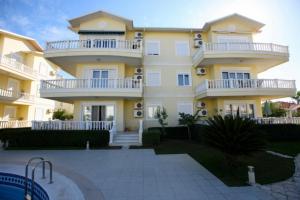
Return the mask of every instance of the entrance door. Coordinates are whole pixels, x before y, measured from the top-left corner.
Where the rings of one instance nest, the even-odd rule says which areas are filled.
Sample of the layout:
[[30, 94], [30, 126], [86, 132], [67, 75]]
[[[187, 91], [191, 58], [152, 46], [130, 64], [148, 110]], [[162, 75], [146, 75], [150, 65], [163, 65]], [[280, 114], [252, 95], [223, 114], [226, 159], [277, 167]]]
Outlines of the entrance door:
[[92, 121], [106, 121], [106, 106], [92, 106]]
[[223, 84], [225, 89], [226, 88], [245, 88], [250, 87], [250, 80], [249, 82], [250, 77], [250, 73], [236, 72], [222, 72], [222, 77], [224, 81]]
[[109, 88], [113, 87], [114, 80], [111, 79], [116, 78], [116, 70], [112, 69], [102, 69], [100, 70], [93, 70], [92, 73], [92, 87], [95, 88]]
[[115, 119], [115, 113], [114, 106], [112, 105], [89, 105], [83, 107], [83, 115], [82, 119], [85, 121], [92, 121], [94, 122], [89, 124], [89, 125], [91, 129], [106, 129], [105, 125], [109, 125], [108, 124], [107, 122], [103, 123], [99, 122], [101, 121], [111, 121], [111, 124]]

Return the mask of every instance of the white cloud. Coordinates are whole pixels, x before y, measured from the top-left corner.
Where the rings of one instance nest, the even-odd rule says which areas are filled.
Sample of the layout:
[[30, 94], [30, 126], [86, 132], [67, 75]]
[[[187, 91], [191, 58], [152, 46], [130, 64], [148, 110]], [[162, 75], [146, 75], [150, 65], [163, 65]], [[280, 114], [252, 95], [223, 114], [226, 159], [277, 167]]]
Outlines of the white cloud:
[[11, 21], [19, 26], [24, 27], [26, 27], [32, 23], [30, 21], [27, 17], [23, 16], [19, 16], [21, 15], [17, 16], [19, 15], [15, 15], [11, 17]]
[[58, 40], [71, 39], [75, 39], [76, 37], [76, 35], [65, 27], [49, 26], [47, 26], [43, 28], [39, 34], [42, 40], [52, 41], [53, 40]]

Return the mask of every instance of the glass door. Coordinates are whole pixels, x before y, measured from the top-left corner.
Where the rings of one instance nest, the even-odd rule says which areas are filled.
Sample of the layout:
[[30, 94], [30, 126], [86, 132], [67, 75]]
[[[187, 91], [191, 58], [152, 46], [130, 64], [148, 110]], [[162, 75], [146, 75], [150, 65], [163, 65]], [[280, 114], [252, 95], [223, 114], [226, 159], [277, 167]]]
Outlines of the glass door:
[[239, 88], [250, 87], [251, 85], [249, 80], [250, 78], [250, 73], [236, 72], [222, 72], [222, 77], [224, 81], [223, 82], [224, 88]]

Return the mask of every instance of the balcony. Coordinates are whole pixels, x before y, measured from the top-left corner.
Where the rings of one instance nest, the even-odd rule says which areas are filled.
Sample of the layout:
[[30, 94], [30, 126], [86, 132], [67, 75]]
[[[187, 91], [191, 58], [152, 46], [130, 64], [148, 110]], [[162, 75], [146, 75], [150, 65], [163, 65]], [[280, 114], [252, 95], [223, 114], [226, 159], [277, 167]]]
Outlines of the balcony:
[[38, 72], [34, 71], [33, 68], [30, 67], [7, 56], [2, 56], [0, 53], [0, 70], [10, 74], [20, 79], [31, 80], [36, 80], [38, 77]]
[[224, 79], [222, 80], [206, 80], [196, 87], [196, 94], [197, 98], [211, 97], [226, 96], [273, 96], [277, 98], [285, 97], [294, 96], [296, 92], [296, 88], [295, 81], [293, 80], [266, 79], [241, 79], [243, 80], [235, 79]]
[[66, 71], [75, 76], [75, 70], [74, 65], [81, 62], [82, 63], [86, 62], [91, 63], [96, 62], [120, 62], [131, 65], [137, 65], [141, 64], [142, 60], [142, 53], [143, 51], [142, 46], [142, 42], [138, 42], [126, 40], [99, 39], [93, 40], [75, 40], [55, 41], [47, 43], [45, 53], [45, 57], [59, 66], [60, 66]]
[[80, 98], [110, 97], [127, 97], [125, 98], [134, 97], [142, 97], [142, 93], [143, 89], [142, 80], [133, 79], [129, 78], [125, 79], [120, 79], [72, 79], [50, 80], [45, 80], [41, 81], [41, 85], [40, 94], [42, 98], [47, 98], [56, 100], [67, 101], [74, 100]]
[[3, 89], [0, 88], [0, 100], [7, 102], [12, 102], [18, 104], [33, 104], [35, 101], [35, 96], [28, 93], [15, 91], [11, 90]]
[[242, 64], [256, 64], [260, 66], [258, 72], [264, 71], [272, 67], [288, 61], [289, 55], [288, 47], [280, 45], [269, 43], [204, 43], [195, 53], [192, 58], [194, 66], [203, 66], [211, 64], [235, 64], [233, 63]]

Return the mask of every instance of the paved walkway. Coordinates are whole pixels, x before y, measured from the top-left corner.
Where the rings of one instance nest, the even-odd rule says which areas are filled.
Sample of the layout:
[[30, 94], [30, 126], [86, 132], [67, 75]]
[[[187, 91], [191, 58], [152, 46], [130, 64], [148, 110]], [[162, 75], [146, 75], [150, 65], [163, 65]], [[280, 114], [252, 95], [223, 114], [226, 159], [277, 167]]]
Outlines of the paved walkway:
[[265, 190], [275, 198], [273, 199], [280, 200], [300, 200], [300, 154], [298, 154], [298, 155], [295, 159], [295, 173], [293, 177], [285, 181], [268, 185], [258, 186], [261, 188]]
[[155, 155], [154, 150], [66, 150], [62, 151], [52, 150], [47, 151], [0, 151], [0, 164], [18, 163], [23, 165], [30, 157], [37, 156], [42, 156], [52, 161], [57, 172], [63, 174], [76, 183], [82, 192], [86, 200], [99, 200], [103, 199], [110, 200], [212, 200], [270, 200], [272, 199], [266, 192], [255, 187], [228, 187], [202, 166], [195, 161], [188, 155], [184, 154], [168, 155]]

